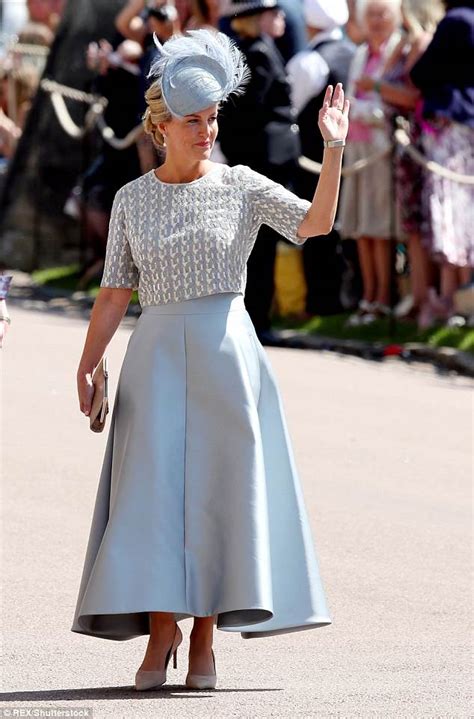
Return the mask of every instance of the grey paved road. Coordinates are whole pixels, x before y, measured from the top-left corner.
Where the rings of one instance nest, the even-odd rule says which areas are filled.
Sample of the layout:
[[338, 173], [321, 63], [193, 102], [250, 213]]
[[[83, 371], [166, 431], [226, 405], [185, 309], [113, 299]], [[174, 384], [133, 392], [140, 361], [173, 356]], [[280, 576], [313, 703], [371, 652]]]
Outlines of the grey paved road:
[[[4, 666], [0, 716], [24, 708], [93, 708], [94, 717], [246, 718], [263, 717], [472, 717], [470, 698], [470, 608], [472, 424], [472, 384], [467, 379], [439, 377], [429, 368], [409, 368], [396, 364], [377, 364], [319, 353], [274, 349], [269, 353], [281, 385], [333, 622], [329, 627], [256, 641], [217, 631], [215, 645], [219, 684], [216, 692], [192, 693], [179, 686], [186, 673], [187, 636], [180, 650], [180, 667], [169, 672], [169, 684], [160, 692], [136, 694], [131, 687], [146, 644], [145, 636], [128, 642], [112, 642], [70, 633], [70, 629], [106, 435], [92, 435], [76, 404], [75, 372], [86, 330], [85, 321], [11, 307], [13, 326], [0, 356], [2, 381], [3, 609]], [[132, 325], [123, 325], [110, 346], [112, 392]]]

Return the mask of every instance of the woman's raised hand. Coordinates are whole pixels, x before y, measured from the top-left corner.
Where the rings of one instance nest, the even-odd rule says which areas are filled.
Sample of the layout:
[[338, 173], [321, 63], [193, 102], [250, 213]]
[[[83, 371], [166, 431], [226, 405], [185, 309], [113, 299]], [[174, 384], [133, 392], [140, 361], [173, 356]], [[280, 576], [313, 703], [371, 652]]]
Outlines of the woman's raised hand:
[[350, 105], [349, 100], [345, 99], [342, 83], [338, 83], [334, 89], [332, 85], [327, 86], [322, 108], [319, 112], [318, 126], [325, 141], [338, 140], [345, 140], [346, 138], [349, 126], [349, 111]]

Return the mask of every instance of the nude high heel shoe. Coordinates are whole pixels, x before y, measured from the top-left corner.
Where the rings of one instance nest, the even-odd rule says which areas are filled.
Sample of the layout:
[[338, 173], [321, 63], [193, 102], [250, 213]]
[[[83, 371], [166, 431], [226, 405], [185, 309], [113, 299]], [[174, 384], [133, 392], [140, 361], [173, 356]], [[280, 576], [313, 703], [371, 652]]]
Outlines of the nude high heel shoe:
[[140, 669], [136, 672], [135, 681], [135, 689], [138, 691], [142, 691], [160, 686], [166, 682], [166, 678], [167, 668], [172, 654], [173, 656], [173, 667], [177, 669], [177, 650], [183, 638], [181, 631], [177, 624], [173, 641], [173, 642], [167, 653], [165, 661], [165, 665], [163, 670], [144, 670]]
[[186, 686], [190, 688], [201, 689], [211, 689], [215, 688], [217, 680], [216, 672], [215, 657], [213, 650], [211, 649], [212, 656], [214, 667], [214, 674], [204, 675], [193, 674], [188, 671], [185, 682]]

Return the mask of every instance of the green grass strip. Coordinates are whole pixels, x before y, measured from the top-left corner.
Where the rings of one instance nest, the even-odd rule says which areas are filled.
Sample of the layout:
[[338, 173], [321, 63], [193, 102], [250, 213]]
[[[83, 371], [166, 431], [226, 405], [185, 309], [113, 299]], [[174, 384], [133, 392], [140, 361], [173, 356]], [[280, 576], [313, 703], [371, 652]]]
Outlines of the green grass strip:
[[[347, 327], [346, 323], [350, 313], [337, 315], [315, 317], [303, 322], [289, 318], [275, 318], [274, 329], [289, 328], [303, 332], [338, 339], [349, 339], [386, 344], [402, 344], [414, 342], [426, 344], [435, 347], [451, 347], [474, 354], [474, 328], [438, 326], [420, 331], [415, 322], [405, 321], [394, 321], [392, 334], [389, 319], [377, 320], [370, 324], [357, 327]], [[77, 263], [65, 266], [55, 267], [38, 270], [32, 273], [33, 280], [39, 285], [72, 291], [76, 291], [80, 268]], [[84, 292], [92, 298], [96, 297], [99, 291], [100, 277], [90, 282]], [[131, 300], [133, 304], [138, 304], [138, 293], [134, 290]]]

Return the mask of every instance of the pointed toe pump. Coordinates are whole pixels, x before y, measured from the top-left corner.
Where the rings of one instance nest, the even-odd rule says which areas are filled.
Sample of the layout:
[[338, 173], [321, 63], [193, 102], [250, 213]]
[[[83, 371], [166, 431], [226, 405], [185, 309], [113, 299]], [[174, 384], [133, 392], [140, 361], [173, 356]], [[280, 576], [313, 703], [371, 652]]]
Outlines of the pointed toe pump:
[[171, 656], [173, 656], [173, 667], [177, 669], [177, 650], [183, 638], [181, 631], [177, 625], [172, 645], [166, 654], [164, 669], [160, 670], [144, 670], [140, 669], [136, 672], [135, 679], [135, 689], [138, 691], [142, 691], [158, 687], [164, 684], [166, 680], [167, 669]]
[[211, 649], [214, 668], [214, 674], [203, 675], [193, 674], [189, 672], [186, 677], [185, 683], [187, 687], [197, 689], [214, 689], [216, 686], [217, 678], [216, 673], [215, 656], [213, 650]]

